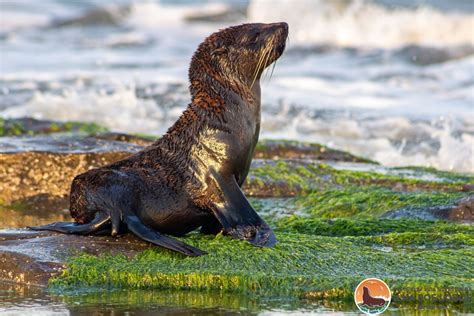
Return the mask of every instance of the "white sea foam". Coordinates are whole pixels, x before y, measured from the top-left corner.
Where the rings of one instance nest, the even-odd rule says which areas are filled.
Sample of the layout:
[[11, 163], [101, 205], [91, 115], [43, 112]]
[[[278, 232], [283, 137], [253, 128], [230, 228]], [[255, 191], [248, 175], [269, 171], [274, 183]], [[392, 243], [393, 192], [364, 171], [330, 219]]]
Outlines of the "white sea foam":
[[438, 127], [434, 126], [428, 122], [414, 122], [402, 117], [393, 117], [389, 119], [376, 118], [368, 122], [359, 120], [355, 118], [343, 118], [339, 117], [334, 119], [312, 118], [304, 113], [290, 119], [287, 112], [283, 112], [275, 117], [267, 113], [262, 116], [262, 138], [273, 138], [296, 139], [326, 144], [332, 147], [370, 158], [388, 166], [430, 166], [443, 170], [474, 173], [474, 137], [469, 132], [453, 133], [452, 127], [454, 123], [448, 121]]
[[200, 13], [213, 14], [218, 14], [224, 12], [228, 9], [228, 6], [224, 4], [214, 3], [203, 4], [171, 5], [161, 4], [157, 2], [136, 2], [131, 5], [130, 15], [127, 20], [127, 23], [132, 26], [139, 28], [151, 28], [164, 27], [168, 28], [172, 26], [176, 27], [184, 24], [187, 17], [202, 14]]
[[291, 41], [304, 44], [317, 43], [330, 43], [335, 45], [348, 46], [396, 47], [409, 44], [450, 45], [474, 43], [474, 18], [472, 14], [462, 13], [445, 13], [427, 6], [422, 6], [417, 9], [396, 8], [392, 9], [364, 0], [345, 1], [337, 0], [332, 1], [316, 0], [281, 0], [277, 1], [257, 0], [251, 0], [248, 11], [250, 21], [270, 22], [287, 21], [290, 26]]
[[135, 132], [146, 132], [163, 133], [165, 130], [161, 127], [159, 123], [164, 117], [162, 111], [158, 108], [153, 100], [138, 99], [135, 93], [135, 87], [117, 85], [114, 92], [110, 94], [104, 91], [88, 92], [67, 91], [60, 95], [37, 92], [34, 95], [28, 102], [23, 105], [9, 108], [0, 113], [0, 117], [33, 117], [39, 119], [47, 119], [64, 121], [68, 121], [72, 120], [77, 121], [96, 122], [113, 130]]
[[7, 33], [15, 30], [33, 27], [38, 27], [45, 26], [51, 21], [47, 15], [43, 15], [31, 13], [21, 12], [8, 12], [8, 15], [6, 12], [0, 13], [0, 33]]

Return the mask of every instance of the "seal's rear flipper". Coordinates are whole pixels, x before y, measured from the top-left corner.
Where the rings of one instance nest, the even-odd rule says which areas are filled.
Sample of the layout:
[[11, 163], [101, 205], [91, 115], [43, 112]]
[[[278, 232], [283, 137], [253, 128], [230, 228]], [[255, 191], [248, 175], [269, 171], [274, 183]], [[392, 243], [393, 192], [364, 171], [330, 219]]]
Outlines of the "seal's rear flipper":
[[188, 256], [194, 256], [194, 257], [203, 255], [205, 252], [199, 249], [186, 244], [178, 240], [159, 233], [153, 230], [146, 226], [141, 222], [137, 216], [133, 215], [126, 215], [124, 220], [129, 230], [130, 231], [142, 239], [154, 244], [160, 246], [164, 248], [178, 252]]
[[274, 246], [277, 240], [273, 232], [266, 222], [257, 214], [241, 190], [233, 176], [226, 179], [214, 171], [213, 174], [218, 185], [218, 189], [222, 195], [223, 201], [219, 203], [214, 203], [213, 212], [217, 219], [224, 228], [224, 233], [238, 239], [246, 240], [256, 246], [265, 247], [270, 247]]
[[29, 226], [28, 228], [32, 230], [41, 231], [53, 231], [68, 234], [80, 234], [84, 235], [96, 232], [104, 227], [110, 221], [110, 216], [102, 212], [98, 212], [95, 218], [90, 222], [85, 224], [81, 224], [74, 222], [57, 222], [42, 226]]

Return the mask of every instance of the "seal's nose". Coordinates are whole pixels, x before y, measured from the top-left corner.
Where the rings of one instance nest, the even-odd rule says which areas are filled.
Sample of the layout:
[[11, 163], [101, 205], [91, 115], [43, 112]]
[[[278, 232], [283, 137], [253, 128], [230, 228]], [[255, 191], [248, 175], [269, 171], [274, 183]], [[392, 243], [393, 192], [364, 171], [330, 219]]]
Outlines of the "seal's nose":
[[276, 24], [280, 25], [278, 26], [281, 28], [286, 32], [288, 32], [289, 28], [288, 24], [285, 22], [281, 22]]
[[277, 31], [277, 30], [283, 33], [284, 34], [288, 34], [289, 27], [287, 23], [285, 22], [280, 22], [276, 23], [271, 23], [270, 26], [272, 30]]
[[282, 30], [288, 31], [289, 26], [288, 25], [286, 22], [279, 22], [275, 23], [271, 23], [270, 26], [273, 28], [284, 29]]

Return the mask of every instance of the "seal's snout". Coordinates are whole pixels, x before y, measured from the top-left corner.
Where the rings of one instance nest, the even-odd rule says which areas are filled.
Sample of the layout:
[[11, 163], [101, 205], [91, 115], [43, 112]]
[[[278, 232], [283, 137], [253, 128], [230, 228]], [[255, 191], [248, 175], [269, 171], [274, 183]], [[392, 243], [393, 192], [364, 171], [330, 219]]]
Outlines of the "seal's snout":
[[280, 22], [276, 23], [273, 23], [271, 24], [274, 28], [275, 29], [287, 35], [288, 33], [289, 27], [287, 23], [285, 22]]
[[279, 23], [275, 23], [269, 24], [273, 34], [273, 37], [276, 39], [275, 44], [276, 55], [277, 53], [276, 60], [283, 52], [285, 48], [287, 37], [288, 39], [289, 28], [288, 24], [285, 22], [277, 22]]

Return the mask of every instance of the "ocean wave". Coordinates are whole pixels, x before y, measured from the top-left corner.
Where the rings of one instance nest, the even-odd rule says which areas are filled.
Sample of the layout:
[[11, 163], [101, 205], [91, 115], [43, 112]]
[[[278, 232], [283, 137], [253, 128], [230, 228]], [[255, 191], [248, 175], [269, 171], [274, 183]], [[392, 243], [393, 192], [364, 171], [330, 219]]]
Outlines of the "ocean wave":
[[140, 47], [151, 47], [155, 43], [156, 39], [146, 33], [134, 31], [125, 32], [108, 35], [103, 38], [85, 38], [80, 41], [81, 47], [86, 48], [98, 48], [102, 47], [115, 48]]
[[[473, 15], [468, 9], [464, 13], [427, 7], [427, 3], [437, 4], [438, 0], [423, 2], [421, 7], [392, 8], [372, 2], [356, 0], [306, 1], [273, 1], [252, 0], [248, 9], [248, 19], [262, 22], [282, 19], [290, 23], [290, 42], [270, 81], [262, 79], [262, 138], [286, 138], [324, 143], [368, 157], [389, 165], [428, 165], [448, 170], [474, 172], [472, 146], [474, 131], [472, 104], [474, 93], [473, 85], [474, 45], [471, 40]], [[165, 3], [137, 0], [122, 0], [104, 3], [100, 0], [90, 0], [80, 3], [46, 0], [37, 4], [17, 1], [1, 8], [9, 18], [0, 20], [0, 33], [2, 27], [12, 34], [5, 41], [0, 34], [0, 41], [4, 45], [0, 83], [0, 117], [17, 117], [32, 116], [39, 119], [88, 121], [98, 123], [116, 131], [133, 133], [162, 134], [178, 117], [189, 101], [188, 83], [186, 75], [190, 57], [200, 41], [220, 27], [238, 22], [226, 22], [226, 14], [234, 10], [236, 19], [245, 19], [235, 2], [202, 5], [197, 2]]]
[[[408, 165], [431, 166], [439, 169], [474, 173], [473, 157], [474, 127], [472, 123], [472, 116], [438, 116], [431, 119], [412, 118], [402, 115], [385, 115], [376, 110], [366, 111], [343, 109], [312, 109], [305, 106], [295, 106], [281, 101], [278, 105], [266, 103], [262, 105], [262, 123], [261, 138], [277, 138], [294, 139], [321, 143], [375, 160], [389, 166], [401, 166]], [[188, 102], [187, 88], [184, 83], [166, 84], [154, 84], [144, 86], [124, 85], [118, 84], [108, 89], [98, 90], [93, 87], [84, 90], [76, 89], [60, 93], [56, 91], [35, 92], [31, 98], [23, 104], [8, 108], [0, 112], [0, 117], [33, 117], [39, 119], [87, 121], [98, 123], [115, 131], [134, 133], [163, 134], [179, 116]]]
[[427, 65], [443, 63], [451, 60], [455, 60], [464, 58], [469, 56], [474, 55], [474, 45], [464, 45], [448, 47], [431, 47], [416, 45], [409, 45], [400, 49], [395, 52], [395, 56], [401, 57], [403, 59], [414, 64], [423, 66]]
[[336, 0], [332, 1], [314, 0], [302, 0], [298, 1], [284, 0], [276, 1], [252, 0], [248, 8], [248, 18], [252, 21], [268, 22], [285, 21], [289, 23], [291, 43], [303, 44], [320, 43], [328, 43], [340, 46], [362, 46], [390, 48], [413, 44], [440, 46], [451, 45], [473, 44], [474, 15], [468, 13], [442, 12], [428, 6], [421, 6], [415, 9], [401, 8], [388, 8], [369, 1], [358, 0], [348, 1]]
[[262, 115], [262, 133], [261, 138], [274, 138], [293, 139], [326, 144], [331, 147], [343, 150], [372, 159], [388, 166], [428, 166], [443, 170], [474, 173], [474, 154], [473, 150], [474, 136], [470, 122], [451, 117], [439, 117], [430, 121], [426, 120], [415, 120], [400, 116], [392, 116], [388, 118], [381, 116], [373, 116], [365, 119], [355, 116], [349, 112], [322, 111], [316, 113], [303, 109], [299, 110], [291, 107], [282, 107], [279, 112], [274, 112], [265, 111]]
[[373, 62], [378, 62], [388, 61], [397, 62], [394, 58], [417, 65], [422, 66], [444, 63], [453, 60], [462, 59], [474, 55], [474, 45], [469, 44], [443, 47], [438, 47], [413, 44], [408, 45], [395, 49], [375, 49], [367, 50], [366, 48], [350, 47], [340, 47], [329, 44], [315, 44], [311, 45], [293, 46], [287, 50], [286, 55], [293, 56], [300, 58], [304, 58], [313, 55], [328, 54], [341, 52], [350, 55], [365, 55]]
[[1, 14], [0, 23], [0, 34], [7, 34], [12, 32], [16, 30], [37, 27], [42, 27], [46, 26], [50, 23], [50, 19], [48, 15], [44, 14], [37, 14], [25, 12], [8, 12], [8, 14], [4, 13]]
[[104, 90], [94, 91], [85, 91], [79, 92], [75, 90], [64, 91], [61, 95], [47, 92], [36, 92], [29, 101], [24, 104], [17, 106], [8, 108], [0, 113], [0, 117], [13, 118], [28, 117], [32, 117], [36, 119], [47, 119], [63, 121], [74, 121], [95, 122], [114, 130], [118, 131], [163, 133], [164, 131], [157, 122], [159, 122], [165, 118], [164, 114], [152, 99], [144, 99], [136, 97], [135, 87], [117, 85], [112, 93]]
[[231, 7], [225, 4], [213, 3], [209, 3], [201, 5], [196, 4], [176, 5], [162, 4], [158, 2], [142, 1], [137, 1], [122, 5], [111, 5], [90, 9], [81, 14], [71, 17], [60, 17], [53, 21], [51, 25], [53, 27], [87, 26], [100, 25], [121, 25], [131, 27], [138, 29], [147, 29], [161, 27], [166, 27], [183, 25], [187, 21], [198, 21], [205, 22], [222, 21], [230, 18], [234, 21], [242, 16], [241, 10], [235, 9], [231, 10]]

